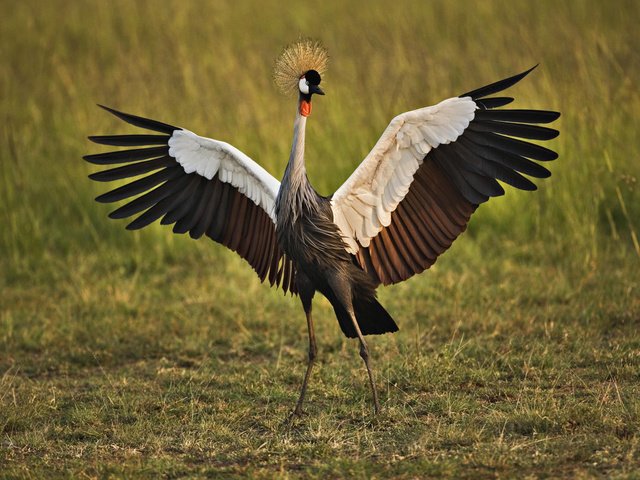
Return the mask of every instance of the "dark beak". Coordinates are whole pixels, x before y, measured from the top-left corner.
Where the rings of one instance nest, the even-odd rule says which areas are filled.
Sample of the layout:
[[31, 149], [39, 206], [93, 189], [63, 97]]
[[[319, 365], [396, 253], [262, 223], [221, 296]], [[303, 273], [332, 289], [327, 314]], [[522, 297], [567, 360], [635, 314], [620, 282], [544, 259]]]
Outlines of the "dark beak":
[[310, 85], [309, 88], [309, 92], [312, 94], [325, 95], [325, 92], [317, 85]]

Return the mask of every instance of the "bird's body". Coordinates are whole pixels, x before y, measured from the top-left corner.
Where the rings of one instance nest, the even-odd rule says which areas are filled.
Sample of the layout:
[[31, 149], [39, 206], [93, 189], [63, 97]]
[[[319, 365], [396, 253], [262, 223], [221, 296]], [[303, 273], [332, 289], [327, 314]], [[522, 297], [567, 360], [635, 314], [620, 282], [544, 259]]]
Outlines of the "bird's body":
[[291, 154], [275, 201], [276, 229], [278, 240], [285, 253], [298, 264], [311, 266], [320, 259], [344, 261], [347, 257], [336, 226], [333, 222], [330, 205], [327, 199], [319, 195], [308, 180], [304, 161], [304, 140], [306, 117], [298, 114], [294, 126], [294, 139]]
[[431, 106], [401, 114], [393, 119], [373, 149], [341, 187], [330, 198], [318, 194], [308, 181], [305, 165], [305, 135], [312, 94], [325, 94], [320, 87], [320, 70], [326, 66], [326, 52], [315, 43], [300, 42], [285, 50], [276, 67], [276, 80], [283, 89], [299, 92], [291, 153], [281, 183], [235, 147], [227, 143], [203, 137], [182, 128], [105, 108], [130, 124], [163, 133], [159, 135], [114, 135], [89, 137], [93, 141], [104, 145], [147, 147], [84, 156], [87, 161], [100, 165], [125, 164], [89, 176], [96, 181], [109, 181], [153, 173], [97, 197], [99, 202], [112, 202], [143, 194], [109, 214], [113, 218], [123, 218], [142, 213], [126, 227], [137, 230], [162, 217], [161, 224], [174, 224], [174, 233], [189, 233], [194, 239], [205, 235], [237, 252], [253, 267], [260, 279], [299, 296], [305, 311], [309, 333], [309, 362], [295, 413], [300, 412], [317, 351], [312, 316], [312, 299], [318, 291], [331, 302], [344, 335], [358, 339], [369, 377], [376, 413], [380, 408], [365, 335], [398, 331], [395, 321], [376, 299], [377, 285], [399, 283], [430, 267], [464, 230], [477, 205], [505, 192], [496, 180], [530, 191], [537, 187], [521, 173], [541, 179], [551, 173], [533, 160], [543, 161], [556, 159], [556, 152], [516, 138], [546, 140], [557, 137], [558, 131], [534, 124], [553, 122], [560, 114], [551, 111], [497, 109], [514, 101], [510, 97], [486, 97], [514, 85], [531, 70]]
[[285, 254], [292, 260], [296, 274], [296, 289], [302, 298], [312, 298], [317, 290], [332, 303], [342, 330], [347, 337], [353, 338], [357, 336], [344, 304], [343, 296], [349, 291], [354, 301], [355, 313], [364, 334], [394, 331], [398, 328], [388, 314], [371, 316], [366, 307], [378, 304], [375, 298], [376, 283], [357, 264], [354, 255], [348, 252], [339, 229], [334, 221], [330, 200], [318, 194], [308, 180], [304, 163], [304, 141], [306, 117], [298, 113], [296, 117], [292, 149], [275, 204], [276, 221], [276, 233], [279, 244]]

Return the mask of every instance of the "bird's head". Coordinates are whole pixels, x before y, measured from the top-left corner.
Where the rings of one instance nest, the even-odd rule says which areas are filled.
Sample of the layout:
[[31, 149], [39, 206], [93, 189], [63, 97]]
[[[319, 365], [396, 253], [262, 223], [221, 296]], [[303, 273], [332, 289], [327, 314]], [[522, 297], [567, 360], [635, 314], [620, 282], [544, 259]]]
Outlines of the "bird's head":
[[305, 74], [300, 77], [298, 84], [299, 92], [299, 111], [301, 115], [308, 116], [311, 112], [311, 98], [312, 94], [325, 95], [324, 91], [320, 88], [321, 76], [316, 70], [308, 70]]
[[274, 79], [276, 84], [284, 94], [294, 94], [297, 90], [299, 101], [298, 110], [301, 115], [308, 116], [311, 111], [311, 98], [313, 94], [324, 95], [324, 91], [320, 88], [321, 77], [327, 68], [328, 58], [326, 50], [319, 42], [308, 39], [303, 39], [286, 47], [276, 61], [274, 68]]

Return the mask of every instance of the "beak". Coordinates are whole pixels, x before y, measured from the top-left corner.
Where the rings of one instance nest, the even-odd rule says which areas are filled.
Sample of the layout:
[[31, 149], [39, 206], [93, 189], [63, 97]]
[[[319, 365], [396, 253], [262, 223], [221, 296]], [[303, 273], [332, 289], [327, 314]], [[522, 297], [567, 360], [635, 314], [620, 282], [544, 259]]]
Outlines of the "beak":
[[317, 85], [310, 85], [309, 88], [309, 93], [321, 95], [325, 95], [325, 92]]

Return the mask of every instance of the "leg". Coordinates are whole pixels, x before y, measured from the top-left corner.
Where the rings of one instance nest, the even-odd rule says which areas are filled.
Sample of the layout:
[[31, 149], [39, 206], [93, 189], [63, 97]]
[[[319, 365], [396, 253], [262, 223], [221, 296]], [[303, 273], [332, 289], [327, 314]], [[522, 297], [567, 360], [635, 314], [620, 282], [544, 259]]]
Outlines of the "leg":
[[305, 374], [298, 401], [294, 410], [293, 415], [298, 415], [302, 413], [302, 407], [308, 383], [312, 370], [317, 354], [317, 350], [311, 309], [311, 305], [309, 302], [309, 308], [304, 307], [307, 321], [309, 339], [308, 362], [307, 369]]
[[356, 318], [353, 306], [353, 292], [352, 285], [348, 276], [338, 272], [335, 276], [328, 281], [335, 297], [335, 301], [339, 302], [348, 314], [354, 327], [355, 331], [360, 343], [360, 355], [365, 364], [369, 378], [374, 404], [374, 413], [378, 415], [380, 408], [374, 375], [369, 360], [369, 353], [367, 345]]
[[357, 322], [353, 309], [349, 309], [349, 313], [351, 318], [360, 343], [360, 355], [364, 362], [368, 373], [374, 404], [374, 413], [377, 414], [380, 412], [380, 408], [374, 375], [369, 360], [369, 353], [367, 345]]
[[301, 389], [299, 398], [295, 408], [291, 417], [302, 414], [302, 407], [308, 384], [313, 367], [317, 354], [317, 350], [312, 315], [312, 301], [315, 291], [310, 281], [302, 274], [298, 274], [297, 283], [298, 289], [306, 317], [308, 330], [309, 341], [308, 362], [306, 371]]

